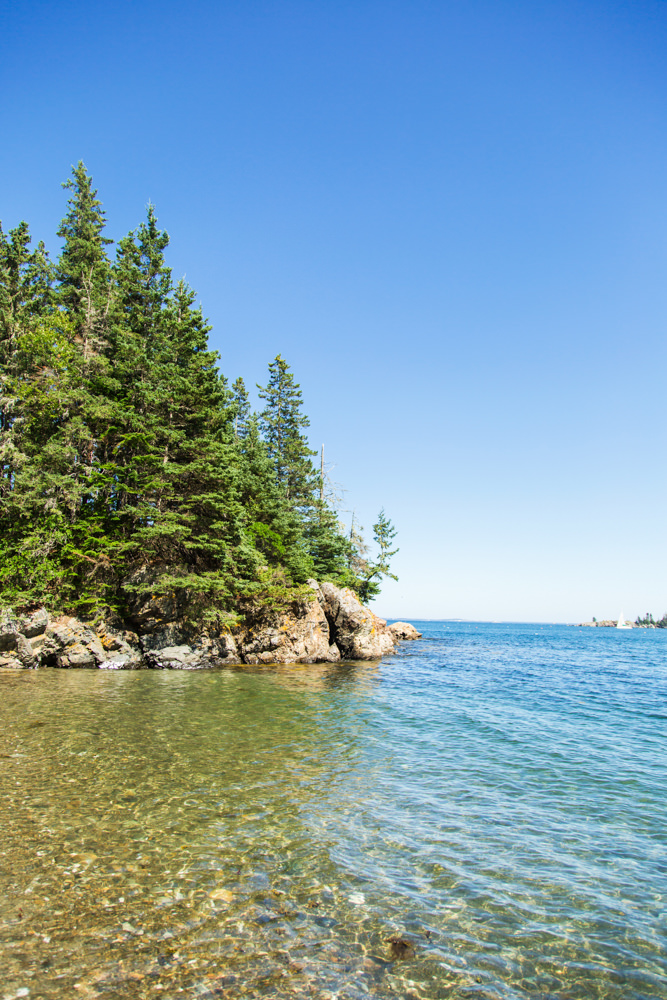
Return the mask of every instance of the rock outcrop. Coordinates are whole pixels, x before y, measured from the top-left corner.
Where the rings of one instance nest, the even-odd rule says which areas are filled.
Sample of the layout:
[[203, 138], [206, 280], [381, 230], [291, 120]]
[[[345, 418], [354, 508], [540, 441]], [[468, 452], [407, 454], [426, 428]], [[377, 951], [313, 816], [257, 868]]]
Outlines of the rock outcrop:
[[344, 659], [360, 660], [365, 659], [375, 659], [393, 651], [394, 638], [385, 621], [363, 606], [354, 592], [348, 588], [341, 589], [330, 583], [324, 582], [319, 589], [319, 598], [329, 624], [331, 637]]
[[[295, 589], [295, 597], [278, 606], [248, 605], [242, 625], [196, 628], [182, 616], [182, 609], [176, 600], [152, 596], [133, 602], [126, 623], [87, 623], [69, 616], [52, 617], [42, 608], [24, 617], [7, 614], [0, 618], [0, 668], [27, 669], [42, 666], [64, 668], [93, 668], [115, 670], [160, 669], [196, 670], [236, 664], [306, 663], [377, 659], [393, 651], [396, 641], [421, 635], [406, 622], [391, 626], [362, 605], [352, 590], [310, 580], [306, 588]], [[135, 631], [122, 627], [130, 624]]]
[[313, 593], [296, 600], [285, 609], [269, 608], [249, 615], [251, 624], [246, 629], [239, 645], [244, 663], [334, 662], [341, 659], [341, 650], [331, 642], [329, 624], [323, 605], [319, 599], [320, 589], [316, 581], [309, 579], [308, 584]]

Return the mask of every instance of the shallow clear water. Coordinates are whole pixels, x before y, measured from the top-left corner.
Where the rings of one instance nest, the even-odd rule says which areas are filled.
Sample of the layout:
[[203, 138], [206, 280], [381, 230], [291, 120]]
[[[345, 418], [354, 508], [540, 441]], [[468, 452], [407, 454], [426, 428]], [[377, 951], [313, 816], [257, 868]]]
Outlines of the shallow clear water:
[[561, 626], [422, 623], [425, 639], [376, 664], [279, 667], [199, 673], [47, 670], [0, 675], [0, 998], [252, 997], [551, 998], [561, 1000], [667, 998], [667, 630], [578, 629]]

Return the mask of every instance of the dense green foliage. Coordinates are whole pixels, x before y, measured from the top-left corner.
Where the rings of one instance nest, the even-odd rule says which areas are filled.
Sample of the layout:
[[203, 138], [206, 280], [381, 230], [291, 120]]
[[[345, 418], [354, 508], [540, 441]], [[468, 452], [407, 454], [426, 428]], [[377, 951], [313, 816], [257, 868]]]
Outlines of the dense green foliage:
[[82, 613], [121, 612], [136, 591], [178, 592], [194, 614], [205, 616], [211, 608], [233, 611], [240, 598], [303, 583], [310, 575], [354, 587], [365, 599], [377, 595], [380, 576], [389, 575], [390, 543], [395, 531], [382, 512], [374, 529], [381, 557], [372, 563], [358, 529], [345, 532], [331, 503], [326, 502], [304, 431], [309, 422], [302, 409], [302, 396], [286, 361], [280, 355], [270, 363], [267, 386], [259, 388], [264, 410], [253, 415], [243, 378], [229, 387], [208, 344], [209, 327], [189, 286], [174, 281], [164, 256], [169, 240], [150, 205], [145, 222], [119, 242], [112, 259], [103, 209], [82, 162], [65, 186], [69, 191], [68, 210], [58, 231], [64, 245], [54, 264], [41, 243], [34, 251], [25, 222], [6, 234], [0, 229], [0, 600], [15, 606], [38, 603]]
[[646, 627], [667, 628], [667, 612], [663, 615], [662, 619], [656, 620], [653, 617], [652, 613], [647, 612], [645, 617], [638, 616], [635, 622], [636, 625], [640, 627]]

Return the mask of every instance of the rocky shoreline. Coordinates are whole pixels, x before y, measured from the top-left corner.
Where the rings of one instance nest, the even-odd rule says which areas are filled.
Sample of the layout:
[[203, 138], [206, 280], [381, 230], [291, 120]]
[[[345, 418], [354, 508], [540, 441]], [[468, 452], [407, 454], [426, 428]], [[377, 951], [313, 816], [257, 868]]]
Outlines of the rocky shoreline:
[[71, 616], [52, 616], [43, 607], [23, 616], [6, 613], [0, 619], [0, 669], [35, 669], [43, 667], [125, 670], [152, 669], [209, 669], [226, 665], [335, 662], [343, 660], [374, 660], [394, 651], [397, 642], [422, 637], [412, 625], [401, 622], [390, 625], [362, 605], [352, 590], [310, 580], [307, 591], [297, 591], [293, 600], [279, 607], [256, 606], [247, 612], [244, 623], [220, 628], [195, 626], [179, 615], [177, 606], [167, 598], [152, 597], [134, 609], [126, 621], [118, 623], [90, 623]]

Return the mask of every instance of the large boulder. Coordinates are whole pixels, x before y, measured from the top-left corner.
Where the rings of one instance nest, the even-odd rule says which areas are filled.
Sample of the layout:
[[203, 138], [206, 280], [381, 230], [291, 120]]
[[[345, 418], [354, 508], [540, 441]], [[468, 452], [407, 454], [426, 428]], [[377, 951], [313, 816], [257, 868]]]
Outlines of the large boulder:
[[43, 662], [47, 665], [63, 668], [88, 668], [95, 667], [108, 659], [100, 638], [93, 627], [73, 617], [63, 616], [50, 621], [46, 629], [43, 642], [40, 651]]
[[203, 663], [201, 655], [191, 647], [187, 645], [170, 646], [148, 652], [145, 656], [149, 666], [154, 669], [200, 669], [205, 665], [210, 667], [211, 663]]
[[124, 670], [135, 670], [143, 668], [145, 664], [138, 634], [124, 629], [114, 629], [109, 625], [102, 623], [96, 627], [96, 632], [105, 655], [105, 659], [97, 661], [97, 666], [101, 669]]
[[18, 616], [8, 609], [0, 614], [0, 667], [7, 669], [33, 669], [39, 666], [41, 658], [40, 650], [44, 641], [44, 634], [49, 621], [49, 616], [43, 608], [26, 615]]
[[9, 669], [29, 669], [38, 666], [38, 659], [29, 640], [19, 629], [20, 623], [14, 619], [6, 619], [0, 622], [0, 668]]
[[405, 622], [396, 622], [388, 625], [388, 629], [396, 640], [414, 640], [422, 638], [422, 633], [418, 632], [416, 628], [412, 624]]
[[30, 640], [32, 640], [44, 635], [49, 624], [49, 616], [47, 611], [43, 608], [39, 608], [31, 613], [20, 617], [17, 621], [20, 632]]
[[378, 659], [394, 650], [394, 638], [385, 621], [363, 606], [354, 592], [348, 588], [340, 588], [326, 581], [319, 588], [319, 599], [329, 624], [331, 641], [336, 645], [343, 659], [359, 660]]

